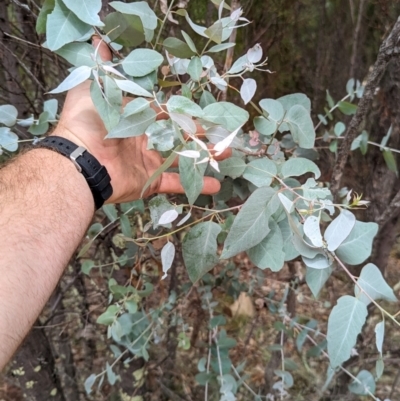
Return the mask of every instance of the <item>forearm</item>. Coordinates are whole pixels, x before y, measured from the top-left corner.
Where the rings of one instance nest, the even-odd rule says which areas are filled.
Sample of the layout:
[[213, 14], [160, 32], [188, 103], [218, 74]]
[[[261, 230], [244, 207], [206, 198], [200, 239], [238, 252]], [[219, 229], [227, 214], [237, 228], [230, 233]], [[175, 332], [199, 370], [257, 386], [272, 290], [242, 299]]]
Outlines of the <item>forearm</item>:
[[0, 370], [4, 367], [30, 329], [54, 289], [68, 262], [81, 240], [92, 218], [94, 211], [93, 197], [85, 180], [68, 159], [50, 150], [42, 149], [35, 149], [21, 156], [0, 171], [0, 230], [1, 234], [0, 247]]

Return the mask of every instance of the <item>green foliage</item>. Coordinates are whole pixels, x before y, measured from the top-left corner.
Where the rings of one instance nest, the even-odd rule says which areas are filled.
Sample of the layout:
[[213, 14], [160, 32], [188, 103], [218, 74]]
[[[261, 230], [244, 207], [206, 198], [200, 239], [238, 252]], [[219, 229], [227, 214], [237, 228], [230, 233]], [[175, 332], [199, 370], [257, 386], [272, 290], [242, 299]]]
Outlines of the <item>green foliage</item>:
[[[68, 90], [91, 78], [91, 98], [109, 133], [106, 138], [125, 138], [147, 135], [149, 149], [160, 152], [165, 162], [147, 182], [143, 192], [166, 170], [173, 171], [174, 160], [178, 158], [180, 177], [185, 197], [154, 196], [146, 205], [130, 204], [117, 208], [108, 204], [103, 210], [108, 219], [121, 229], [112, 241], [121, 252], [113, 261], [122, 265], [146, 248], [161, 263], [163, 280], [170, 275], [181, 251], [187, 274], [196, 287], [202, 308], [208, 315], [209, 340], [206, 353], [198, 363], [197, 383], [217, 392], [222, 400], [235, 400], [245, 380], [240, 368], [233, 365], [229, 352], [237, 343], [227, 332], [229, 321], [220, 312], [214, 289], [221, 287], [236, 298], [243, 289], [238, 282], [239, 270], [229, 259], [246, 251], [251, 262], [260, 269], [281, 270], [287, 261], [301, 260], [307, 285], [316, 298], [335, 269], [341, 268], [355, 280], [344, 264], [358, 265], [370, 257], [373, 240], [378, 230], [377, 224], [358, 221], [350, 209], [363, 204], [334, 204], [329, 188], [320, 180], [321, 172], [314, 160], [316, 131], [322, 124], [326, 132], [317, 139], [327, 143], [334, 154], [345, 131], [347, 122], [337, 121], [338, 115], [352, 115], [358, 110], [354, 101], [362, 96], [363, 86], [353, 79], [347, 82], [345, 97], [336, 103], [327, 91], [326, 99], [328, 106], [315, 127], [311, 117], [311, 100], [303, 93], [294, 93], [275, 99], [267, 98], [252, 102], [258, 91], [254, 71], [267, 71], [261, 46], [257, 44], [235, 59], [227, 71], [222, 70], [219, 57], [236, 44], [227, 42], [233, 30], [248, 24], [240, 9], [232, 12], [224, 1], [216, 0], [218, 19], [207, 27], [199, 19], [190, 17], [187, 9], [178, 9], [173, 17], [184, 19], [191, 31], [187, 33], [179, 27], [179, 37], [162, 37], [164, 26], [171, 14], [161, 21], [146, 1], [121, 2], [115, 1], [108, 4], [115, 10], [101, 21], [99, 15], [101, 0], [83, 0], [78, 3], [71, 0], [46, 0], [38, 18], [37, 31], [47, 35], [46, 47], [68, 61], [73, 67], [66, 79], [49, 93], [55, 94]], [[181, 352], [187, 352], [191, 346], [188, 333], [188, 323], [176, 311], [179, 300], [173, 291], [160, 307], [147, 307], [142, 301], [152, 293], [153, 286], [147, 276], [136, 289], [130, 282], [121, 286], [114, 279], [109, 280], [110, 299], [106, 309], [97, 319], [97, 323], [107, 326], [108, 338], [114, 340], [115, 362], [107, 363], [103, 372], [89, 376], [84, 385], [88, 395], [97, 379], [100, 387], [105, 376], [111, 386], [120, 380], [114, 366], [121, 359], [129, 365], [131, 358], [152, 359], [151, 347], [164, 339], [166, 319], [178, 328], [176, 339]], [[278, 319], [275, 328], [289, 338], [296, 336], [296, 347], [301, 352], [310, 338], [315, 342], [307, 352], [306, 358], [319, 357], [327, 350], [331, 365], [328, 375], [332, 380], [336, 369], [350, 358], [367, 317], [367, 305], [378, 300], [396, 301], [396, 297], [375, 265], [367, 264], [363, 268], [354, 288], [354, 296], [341, 296], [329, 315], [326, 340], [319, 338], [318, 322], [311, 320], [303, 325], [286, 311], [288, 287], [278, 301], [273, 293], [265, 297], [270, 313]], [[18, 149], [17, 136], [11, 130], [15, 123], [28, 128], [33, 135], [43, 135], [57, 119], [57, 102], [47, 101], [38, 119], [19, 120], [14, 105], [0, 105], [0, 147], [10, 152]], [[290, 360], [283, 355], [282, 368], [275, 370], [275, 390], [282, 400], [296, 385], [296, 373], [289, 372]], [[120, 56], [104, 63], [87, 41], [98, 28], [103, 28], [102, 39]], [[375, 378], [367, 371], [361, 370], [348, 390], [362, 396], [375, 392]], [[208, 197], [200, 196], [205, 176], [212, 176], [221, 182], [221, 193]], [[378, 378], [383, 370], [384, 321], [375, 327], [377, 348], [380, 358], [376, 368]], [[389, 129], [380, 146], [389, 169], [398, 173], [393, 153], [387, 146], [391, 133]], [[105, 229], [103, 222], [92, 226], [88, 233], [90, 241], [79, 254], [84, 255], [91, 244]], [[364, 131], [352, 144], [352, 150], [360, 149], [365, 154], [369, 144], [368, 133]], [[86, 258], [81, 270], [89, 276], [98, 265]], [[167, 116], [167, 120], [158, 120], [153, 105], [162, 108]], [[222, 161], [217, 161], [219, 155], [230, 147], [233, 156]], [[150, 242], [158, 239], [165, 240], [157, 252]], [[231, 93], [239, 93], [241, 101], [233, 103], [229, 101]], [[123, 106], [122, 97], [133, 94], [136, 98]], [[257, 278], [252, 278], [245, 291], [252, 292]], [[198, 136], [194, 117], [206, 133]], [[137, 209], [142, 214], [134, 223], [131, 213]], [[251, 395], [257, 400], [264, 399], [250, 388]], [[143, 238], [135, 238], [139, 230], [143, 232]]]

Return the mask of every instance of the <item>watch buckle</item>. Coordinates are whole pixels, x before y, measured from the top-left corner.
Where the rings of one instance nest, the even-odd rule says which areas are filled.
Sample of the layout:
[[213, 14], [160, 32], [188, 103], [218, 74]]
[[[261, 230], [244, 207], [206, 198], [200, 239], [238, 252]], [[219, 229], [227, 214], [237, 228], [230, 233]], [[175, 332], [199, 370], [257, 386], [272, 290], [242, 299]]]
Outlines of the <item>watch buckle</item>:
[[81, 156], [83, 155], [83, 154], [86, 150], [84, 147], [80, 146], [79, 146], [71, 153], [69, 157], [77, 169], [81, 174], [82, 170], [81, 166], [77, 163], [76, 159]]

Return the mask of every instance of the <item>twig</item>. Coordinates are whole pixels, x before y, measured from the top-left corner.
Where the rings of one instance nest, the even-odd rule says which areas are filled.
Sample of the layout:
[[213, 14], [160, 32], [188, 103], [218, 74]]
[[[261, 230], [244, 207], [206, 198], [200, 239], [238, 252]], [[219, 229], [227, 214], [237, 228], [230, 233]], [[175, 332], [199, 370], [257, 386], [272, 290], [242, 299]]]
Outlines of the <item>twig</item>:
[[349, 76], [350, 78], [354, 78], [354, 73], [357, 55], [358, 45], [359, 35], [361, 27], [362, 16], [364, 10], [365, 0], [360, 0], [356, 27], [354, 31], [353, 38], [353, 43], [351, 60], [350, 65], [350, 69]]
[[7, 46], [2, 43], [0, 43], [3, 47], [5, 49], [15, 58], [24, 70], [44, 92], [45, 90], [45, 88], [32, 72], [30, 70], [22, 61], [20, 57], [19, 57], [10, 50]]
[[[233, 59], [234, 51], [234, 47], [232, 47], [227, 50], [227, 52], [224, 67], [224, 73], [226, 73], [231, 67]], [[239, 0], [232, 0], [231, 5], [231, 13], [232, 13], [237, 9], [238, 9], [240, 5]], [[233, 29], [229, 38], [229, 43], [233, 43], [236, 41], [237, 29]], [[223, 91], [221, 95], [221, 101], [226, 101], [228, 87], [226, 87]]]
[[392, 30], [388, 37], [383, 42], [380, 47], [377, 58], [372, 70], [369, 74], [365, 88], [364, 94], [359, 103], [358, 108], [349, 125], [344, 136], [332, 174], [331, 185], [331, 192], [336, 196], [339, 189], [341, 180], [352, 142], [355, 138], [358, 132], [359, 127], [366, 115], [370, 105], [374, 97], [376, 89], [386, 69], [387, 65], [391, 58], [400, 54], [400, 47], [398, 47], [400, 32], [400, 16], [394, 25]]

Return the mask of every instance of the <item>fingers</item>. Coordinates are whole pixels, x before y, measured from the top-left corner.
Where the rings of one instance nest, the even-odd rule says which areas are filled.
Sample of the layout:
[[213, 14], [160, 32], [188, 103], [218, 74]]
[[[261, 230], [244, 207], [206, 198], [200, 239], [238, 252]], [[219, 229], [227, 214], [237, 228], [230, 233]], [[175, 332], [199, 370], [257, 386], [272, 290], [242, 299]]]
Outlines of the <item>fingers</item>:
[[[180, 194], [184, 194], [185, 192], [180, 182], [179, 173], [162, 173], [160, 184], [156, 192], [165, 194], [172, 193]], [[205, 195], [212, 195], [216, 193], [220, 190], [220, 184], [218, 180], [214, 178], [210, 177], [204, 177], [203, 184], [203, 188], [201, 193]]]
[[92, 39], [92, 44], [97, 50], [98, 55], [100, 56], [103, 61], [111, 61], [112, 59], [112, 54], [108, 46], [99, 36], [93, 34]]

